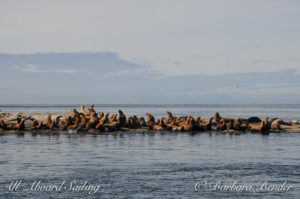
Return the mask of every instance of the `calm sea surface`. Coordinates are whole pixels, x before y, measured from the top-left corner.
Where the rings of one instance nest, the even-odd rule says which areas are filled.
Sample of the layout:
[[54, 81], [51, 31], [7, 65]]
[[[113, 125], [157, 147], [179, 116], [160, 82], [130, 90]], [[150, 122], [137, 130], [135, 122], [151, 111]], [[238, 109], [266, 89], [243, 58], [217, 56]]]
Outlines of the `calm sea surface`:
[[[0, 136], [0, 198], [181, 198], [300, 198], [300, 134], [292, 133], [275, 133], [265, 136], [249, 133], [238, 135], [223, 134], [214, 132], [186, 133], [163, 132], [159, 133], [145, 133], [117, 132], [99, 135], [64, 133], [50, 136], [42, 135], [33, 135], [29, 132], [23, 136], [11, 135]], [[132, 115], [145, 116], [145, 112], [150, 112], [157, 117], [166, 115], [166, 110], [172, 111], [174, 115], [187, 115], [200, 116], [206, 118], [213, 115], [217, 111], [224, 116], [248, 118], [252, 116], [281, 118], [285, 120], [295, 119], [300, 120], [300, 105], [134, 105], [95, 105], [96, 111], [115, 112], [121, 108], [126, 115]], [[79, 109], [79, 105], [34, 106], [14, 105], [0, 105], [1, 111], [35, 113], [33, 112], [54, 113], [68, 112], [72, 106]], [[220, 187], [227, 185], [232, 186], [236, 180], [236, 185], [254, 186], [249, 190], [240, 191], [234, 190], [221, 191]], [[267, 187], [282, 185], [286, 181], [285, 186], [292, 186], [289, 191], [276, 191], [266, 190]], [[50, 186], [62, 187], [58, 190], [38, 190]], [[16, 181], [21, 182], [16, 190], [9, 190]]]

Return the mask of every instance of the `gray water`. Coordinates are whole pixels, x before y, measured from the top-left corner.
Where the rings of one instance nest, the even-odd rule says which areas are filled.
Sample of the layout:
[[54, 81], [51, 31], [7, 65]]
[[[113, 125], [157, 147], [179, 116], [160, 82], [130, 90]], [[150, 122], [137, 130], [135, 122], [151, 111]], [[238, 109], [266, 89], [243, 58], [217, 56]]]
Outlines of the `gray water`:
[[[275, 133], [265, 136], [258, 134], [247, 133], [239, 135], [222, 134], [217, 132], [185, 133], [162, 132], [141, 134], [128, 132], [117, 132], [98, 135], [67, 133], [49, 136], [43, 135], [33, 135], [29, 132], [23, 136], [5, 135], [0, 137], [0, 198], [299, 198], [300, 192], [300, 134], [292, 133]], [[280, 117], [286, 119], [300, 119], [300, 105], [237, 105], [186, 105], [182, 106], [150, 105], [139, 106], [129, 105], [105, 105], [101, 106], [96, 106], [96, 110], [115, 112], [120, 108], [127, 114], [143, 115], [148, 111], [157, 116], [164, 115], [167, 109], [178, 115], [199, 115], [207, 117], [218, 111], [225, 116], [237, 116], [241, 117], [260, 116]], [[205, 181], [214, 185], [219, 181], [223, 185], [232, 185], [236, 180], [239, 185], [254, 185], [260, 187], [266, 180], [269, 185], [280, 185], [284, 183], [292, 187], [289, 191], [263, 191], [255, 189], [248, 191], [222, 191], [205, 187], [195, 190], [195, 184], [199, 182], [203, 185]], [[68, 106], [18, 107], [1, 105], [0, 110], [14, 112], [66, 112], [71, 108]], [[59, 185], [65, 182], [59, 191], [48, 191], [30, 190], [34, 181], [41, 181], [40, 185]], [[101, 186], [96, 192], [69, 190], [70, 185], [83, 185], [85, 181], [94, 186]], [[9, 185], [16, 181], [22, 182], [16, 191], [9, 190]]]

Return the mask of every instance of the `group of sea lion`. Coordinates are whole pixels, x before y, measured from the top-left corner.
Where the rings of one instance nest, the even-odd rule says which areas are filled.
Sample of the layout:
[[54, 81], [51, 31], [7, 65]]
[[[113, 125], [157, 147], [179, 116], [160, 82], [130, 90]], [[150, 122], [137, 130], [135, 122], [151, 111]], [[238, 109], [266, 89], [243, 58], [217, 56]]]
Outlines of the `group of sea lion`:
[[[13, 124], [4, 122], [3, 118], [0, 118], [0, 129], [7, 130], [30, 130], [28, 131], [37, 130], [59, 130], [63, 131], [74, 130], [78, 131], [83, 130], [90, 131], [88, 130], [101, 131], [111, 131], [139, 129], [158, 131], [180, 131], [185, 132], [196, 131], [209, 131], [234, 132], [246, 132], [244, 131], [259, 132], [265, 134], [271, 131], [280, 130], [280, 125], [295, 125], [299, 122], [293, 120], [288, 123], [278, 119], [272, 119], [270, 122], [268, 116], [262, 120], [257, 117], [252, 117], [247, 119], [233, 118], [222, 118], [217, 111], [214, 116], [207, 119], [201, 119], [201, 117], [195, 117], [191, 116], [179, 117], [174, 116], [170, 111], [167, 111], [168, 117], [162, 117], [156, 121], [152, 113], [146, 113], [147, 122], [143, 116], [139, 118], [135, 115], [127, 118], [123, 112], [119, 109], [118, 114], [113, 114], [109, 117], [109, 113], [102, 113], [104, 112], [97, 113], [94, 108], [94, 104], [92, 104], [86, 111], [84, 105], [80, 105], [80, 109], [79, 113], [75, 108], [71, 108], [71, 113], [64, 116], [60, 115], [52, 119], [49, 114], [46, 121], [38, 121], [37, 119], [29, 118], [17, 118], [17, 123]], [[28, 119], [32, 121], [30, 126], [25, 126], [25, 120], [29, 120]]]

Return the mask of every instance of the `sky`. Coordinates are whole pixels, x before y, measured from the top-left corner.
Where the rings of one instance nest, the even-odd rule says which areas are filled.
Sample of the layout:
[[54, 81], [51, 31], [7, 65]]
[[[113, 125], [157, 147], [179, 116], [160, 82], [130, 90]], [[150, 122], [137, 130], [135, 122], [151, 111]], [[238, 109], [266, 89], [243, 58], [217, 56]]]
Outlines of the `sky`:
[[185, 104], [210, 103], [300, 103], [300, 1], [294, 0], [184, 0], [153, 0], [149, 1], [139, 0], [43, 0], [1, 0], [0, 5], [0, 95], [0, 104], [21, 103], [177, 103]]

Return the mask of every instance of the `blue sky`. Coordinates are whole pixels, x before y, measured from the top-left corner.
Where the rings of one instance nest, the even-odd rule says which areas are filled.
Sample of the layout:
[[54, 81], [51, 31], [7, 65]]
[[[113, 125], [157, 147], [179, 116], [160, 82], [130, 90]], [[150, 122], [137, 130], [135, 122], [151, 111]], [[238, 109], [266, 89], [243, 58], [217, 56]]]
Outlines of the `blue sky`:
[[74, 0], [48, 1], [26, 0], [28, 1], [4, 0], [0, 4], [0, 70], [0, 104], [11, 103], [212, 103], [299, 103], [300, 99], [300, 1], [290, 0], [251, 0], [241, 1], [237, 0], [183, 1], [142, 1], [138, 0], [116, 1], [78, 1]]

